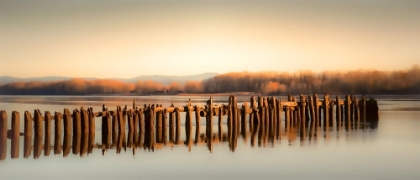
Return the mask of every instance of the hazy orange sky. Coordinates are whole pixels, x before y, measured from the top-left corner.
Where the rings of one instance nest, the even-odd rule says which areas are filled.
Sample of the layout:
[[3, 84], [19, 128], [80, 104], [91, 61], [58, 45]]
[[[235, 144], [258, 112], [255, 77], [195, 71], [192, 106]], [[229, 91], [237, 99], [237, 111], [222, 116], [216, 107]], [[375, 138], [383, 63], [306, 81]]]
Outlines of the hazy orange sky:
[[386, 70], [405, 69], [420, 63], [420, 2], [416, 0], [322, 0], [317, 1], [229, 0], [114, 0], [0, 0], [0, 76], [5, 75], [20, 77], [49, 76], [93, 77], [106, 78], [127, 78], [143, 75], [186, 75], [206, 72], [253, 71], [269, 70], [284, 71], [311, 70], [315, 71], [330, 70], [370, 69]]

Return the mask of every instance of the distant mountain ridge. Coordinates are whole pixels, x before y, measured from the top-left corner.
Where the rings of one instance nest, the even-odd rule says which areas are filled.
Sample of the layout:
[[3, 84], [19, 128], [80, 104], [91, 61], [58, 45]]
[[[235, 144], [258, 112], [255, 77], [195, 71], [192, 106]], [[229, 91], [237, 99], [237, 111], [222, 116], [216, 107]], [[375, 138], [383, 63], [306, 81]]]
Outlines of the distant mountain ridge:
[[[154, 75], [144, 75], [132, 78], [126, 78], [128, 79], [120, 78], [111, 78], [112, 80], [116, 80], [124, 82], [131, 82], [151, 80], [152, 81], [161, 83], [165, 85], [169, 85], [172, 82], [177, 82], [182, 84], [186, 82], [187, 81], [199, 81], [213, 77], [217, 75], [218, 73], [207, 72], [205, 73], [193, 75], [177, 76]], [[9, 84], [9, 83], [18, 82], [28, 82], [35, 81], [42, 82], [63, 81], [73, 79], [73, 77], [54, 76], [38, 77], [24, 78], [20, 78], [9, 76], [0, 76], [0, 85]], [[100, 79], [102, 78], [83, 78], [81, 79], [91, 80]]]

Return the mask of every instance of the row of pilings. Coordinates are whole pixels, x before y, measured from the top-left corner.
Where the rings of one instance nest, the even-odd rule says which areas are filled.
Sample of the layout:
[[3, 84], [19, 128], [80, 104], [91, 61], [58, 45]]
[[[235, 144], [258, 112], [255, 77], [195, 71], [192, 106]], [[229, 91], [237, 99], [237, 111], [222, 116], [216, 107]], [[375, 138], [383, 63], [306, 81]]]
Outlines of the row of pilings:
[[[250, 97], [250, 105], [245, 101], [239, 108], [236, 96], [230, 96], [228, 105], [214, 105], [212, 96], [205, 105], [191, 105], [190, 101], [184, 106], [172, 106], [165, 108], [158, 104], [146, 105], [142, 107], [136, 106], [134, 101], [132, 109], [118, 107], [114, 110], [110, 110], [104, 105], [101, 112], [94, 112], [92, 108], [83, 108], [72, 110], [64, 109], [63, 113], [55, 112], [53, 116], [48, 110], [42, 114], [37, 108], [32, 115], [29, 111], [24, 111], [24, 132], [20, 131], [20, 114], [16, 111], [12, 111], [11, 124], [11, 130], [7, 129], [8, 120], [6, 111], [0, 111], [0, 160], [5, 160], [7, 152], [7, 138], [11, 139], [11, 158], [19, 158], [19, 137], [24, 135], [24, 146], [23, 154], [25, 158], [29, 157], [32, 151], [34, 158], [39, 157], [43, 149], [46, 157], [53, 150], [55, 155], [62, 153], [66, 156], [70, 153], [83, 155], [91, 152], [94, 147], [103, 149], [103, 153], [109, 148], [116, 148], [118, 153], [127, 148], [142, 148], [154, 150], [155, 146], [184, 144], [190, 148], [194, 144], [205, 142], [212, 152], [212, 142], [228, 142], [231, 150], [236, 149], [236, 140], [238, 136], [246, 137], [248, 131], [251, 135], [251, 147], [256, 143], [254, 137], [258, 137], [258, 145], [265, 144], [269, 141], [279, 140], [283, 136], [288, 136], [291, 141], [297, 133], [301, 140], [308, 139], [316, 139], [321, 131], [325, 137], [332, 128], [339, 130], [344, 129], [348, 131], [363, 128], [376, 128], [378, 120], [378, 106], [375, 99], [362, 96], [360, 100], [355, 96], [346, 95], [342, 101], [338, 95], [332, 100], [327, 93], [321, 101], [317, 95], [310, 96], [300, 95], [298, 100], [294, 95], [289, 95], [286, 102], [274, 97]], [[96, 118], [101, 118], [101, 144], [95, 143], [96, 123]], [[185, 141], [181, 141], [181, 116], [185, 116]], [[213, 117], [218, 117], [218, 133], [213, 135]], [[201, 127], [201, 117], [205, 117], [206, 123], [206, 129], [203, 136], [200, 131]], [[192, 137], [193, 122], [195, 118], [195, 138]], [[223, 129], [226, 115], [227, 134]], [[52, 133], [52, 125], [54, 121], [54, 133]], [[54, 136], [54, 141], [51, 145], [51, 137]]]

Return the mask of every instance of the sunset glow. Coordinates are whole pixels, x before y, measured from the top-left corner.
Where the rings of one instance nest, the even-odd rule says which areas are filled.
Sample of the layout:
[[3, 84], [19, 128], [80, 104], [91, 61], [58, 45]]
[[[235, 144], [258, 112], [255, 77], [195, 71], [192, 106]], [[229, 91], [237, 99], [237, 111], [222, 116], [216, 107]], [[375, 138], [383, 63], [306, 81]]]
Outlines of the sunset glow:
[[409, 0], [399, 1], [381, 1], [377, 0], [363, 1], [272, 1], [268, 0], [258, 1], [220, 1], [191, 1], [187, 0], [179, 1], [99, 1], [95, 0], [75, 1], [33, 1], [16, 0], [0, 2], [0, 47], [1, 75], [21, 77], [48, 76], [92, 77], [105, 78], [127, 78], [143, 75], [183, 75], [207, 72], [224, 73], [234, 71], [286, 71], [311, 70], [317, 72], [328, 70], [344, 70], [367, 69], [392, 70], [409, 68], [420, 61], [420, 14], [418, 2]]

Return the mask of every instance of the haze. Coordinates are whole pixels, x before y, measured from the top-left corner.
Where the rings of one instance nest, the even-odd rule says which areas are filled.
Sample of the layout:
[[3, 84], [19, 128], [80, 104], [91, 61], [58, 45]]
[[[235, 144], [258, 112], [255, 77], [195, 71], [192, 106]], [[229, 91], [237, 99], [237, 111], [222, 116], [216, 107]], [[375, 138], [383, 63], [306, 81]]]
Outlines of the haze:
[[318, 72], [328, 70], [374, 69], [385, 70], [407, 69], [420, 61], [420, 2], [413, 0], [356, 0], [286, 1], [202, 0], [198, 1], [182, 0], [177, 1], [163, 0], [156, 1], [146, 0], [131, 1], [89, 0], [59, 1], [41, 0], [1, 0], [0, 5], [0, 75], [21, 77], [56, 76], [114, 78], [128, 78], [143, 75], [184, 75], [208, 72], [224, 73], [234, 71], [287, 71], [310, 70]]

